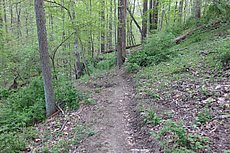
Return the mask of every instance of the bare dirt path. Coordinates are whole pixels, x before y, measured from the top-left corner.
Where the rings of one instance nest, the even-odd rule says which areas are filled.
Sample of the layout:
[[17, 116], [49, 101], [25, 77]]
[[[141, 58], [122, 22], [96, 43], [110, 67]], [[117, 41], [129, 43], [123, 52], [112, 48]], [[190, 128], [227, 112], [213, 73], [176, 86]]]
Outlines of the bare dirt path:
[[[83, 109], [80, 114], [80, 118], [82, 122], [90, 127], [95, 133], [95, 135], [84, 140], [77, 149], [72, 152], [79, 153], [142, 153], [146, 153], [150, 150], [141, 149], [143, 150], [134, 149], [135, 145], [133, 135], [134, 133], [131, 127], [132, 117], [134, 110], [135, 103], [132, 98], [135, 96], [133, 87], [132, 86], [130, 80], [124, 77], [124, 70], [116, 70], [118, 71], [111, 72], [101, 77], [86, 83], [77, 84], [78, 88], [85, 90], [91, 91], [95, 100], [96, 100], [97, 104]], [[144, 148], [144, 146], [141, 147]]]

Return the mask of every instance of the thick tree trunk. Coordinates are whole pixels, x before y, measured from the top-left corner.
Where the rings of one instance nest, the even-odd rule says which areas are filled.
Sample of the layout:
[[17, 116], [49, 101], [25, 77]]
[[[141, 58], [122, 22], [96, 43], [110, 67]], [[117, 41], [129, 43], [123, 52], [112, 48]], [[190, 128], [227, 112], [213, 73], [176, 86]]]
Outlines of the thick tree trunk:
[[122, 65], [125, 61], [126, 53], [126, 14], [127, 4], [127, 0], [119, 0], [118, 3], [118, 22], [119, 20], [118, 29], [118, 37], [117, 54], [117, 63], [120, 69]]
[[47, 35], [45, 23], [45, 17], [43, 5], [44, 4], [43, 0], [36, 0], [34, 1], [35, 7], [36, 19], [38, 36], [39, 48], [40, 54], [40, 58], [42, 70], [42, 73], [44, 82], [44, 86], [46, 105], [46, 116], [48, 117], [52, 115], [56, 110], [54, 94], [53, 90], [51, 73], [51, 69], [49, 66], [49, 59], [48, 48]]

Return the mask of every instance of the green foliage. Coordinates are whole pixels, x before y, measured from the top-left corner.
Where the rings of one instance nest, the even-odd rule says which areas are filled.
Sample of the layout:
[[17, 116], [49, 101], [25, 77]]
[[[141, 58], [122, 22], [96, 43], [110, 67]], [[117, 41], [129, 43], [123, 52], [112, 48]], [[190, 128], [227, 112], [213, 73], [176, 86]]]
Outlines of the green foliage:
[[161, 33], [154, 34], [149, 37], [144, 46], [144, 48], [142, 51], [138, 52], [135, 53], [130, 56], [128, 60], [128, 67], [129, 71], [136, 70], [138, 69], [138, 66], [142, 67], [146, 67], [151, 65], [153, 64], [157, 65], [163, 62], [165, 62], [169, 60], [174, 56], [175, 56], [175, 52], [172, 52], [168, 49], [174, 45], [173, 40], [174, 36], [172, 34], [168, 33], [160, 32]]
[[82, 92], [76, 90], [71, 84], [71, 82], [67, 81], [65, 78], [63, 79], [60, 78], [59, 80], [55, 81], [54, 85], [55, 87], [55, 95], [57, 103], [61, 106], [65, 106], [63, 107], [67, 109], [67, 108], [71, 110], [78, 109], [80, 105], [80, 102], [88, 98], [88, 96], [87, 95], [82, 93]]
[[222, 67], [225, 68], [229, 67], [230, 65], [230, 52], [229, 47], [230, 49], [230, 43], [228, 42], [223, 43], [221, 46], [220, 45], [217, 49], [217, 50], [220, 54], [216, 57], [213, 59], [219, 61], [222, 63]]
[[140, 68], [140, 66], [136, 63], [127, 63], [126, 66], [127, 71], [130, 72], [134, 72], [139, 70]]
[[0, 100], [3, 99], [7, 98], [11, 93], [11, 91], [3, 88], [0, 88]]
[[[162, 140], [162, 146], [165, 150], [165, 152], [175, 152], [173, 153], [180, 152], [185, 153], [189, 152], [193, 153], [198, 151], [204, 149], [208, 148], [208, 139], [205, 137], [198, 135], [188, 133], [181, 123], [179, 124], [173, 121], [169, 120], [168, 119], [158, 134], [154, 133], [152, 134], [160, 140]], [[170, 137], [167, 137], [167, 140], [164, 139], [165, 134], [166, 135], [170, 135]]]
[[229, 18], [230, 10], [230, 4], [228, 0], [220, 0], [215, 2], [209, 3], [209, 5], [207, 7], [205, 14], [205, 18], [208, 20], [219, 18], [221, 18], [227, 21], [229, 21], [230, 17]]
[[98, 58], [98, 62], [96, 62], [96, 64], [95, 68], [101, 70], [108, 70], [115, 66], [115, 62], [116, 64], [114, 53], [110, 54], [112, 53], [109, 54], [101, 55], [96, 58]]
[[[43, 82], [41, 78], [33, 78], [30, 84], [16, 91], [7, 93], [2, 96], [3, 97], [1, 102], [3, 106], [0, 110], [0, 137], [5, 140], [0, 142], [1, 150], [11, 150], [11, 151], [23, 149], [25, 141], [24, 139], [28, 139], [28, 137], [34, 137], [32, 132], [27, 129], [28, 135], [19, 135], [23, 130], [25, 128], [44, 119], [45, 119], [45, 100], [44, 95]], [[80, 102], [84, 100], [85, 102], [89, 103], [93, 100], [88, 99], [88, 95], [84, 94], [77, 90], [65, 79], [60, 79], [54, 83], [55, 94], [57, 102], [62, 106], [71, 110], [76, 109], [79, 107]]]
[[155, 125], [159, 125], [161, 123], [161, 119], [156, 113], [154, 109], [149, 109], [151, 110], [148, 110], [145, 116], [145, 122], [148, 123]]
[[26, 144], [25, 145], [25, 140], [22, 136], [15, 132], [11, 132], [9, 133], [4, 133], [0, 134], [0, 148], [1, 152], [12, 152], [17, 151], [17, 152], [21, 151], [25, 148]]
[[203, 124], [204, 124], [211, 120], [212, 117], [209, 109], [207, 108], [205, 108], [199, 112], [198, 113], [196, 119], [196, 124], [200, 125]]
[[80, 142], [82, 140], [89, 137], [94, 135], [94, 132], [90, 129], [86, 127], [81, 125], [77, 125], [73, 130], [69, 139], [67, 140], [59, 140], [57, 144], [53, 145], [52, 147], [48, 149], [47, 147], [43, 147], [43, 152], [49, 151], [49, 149], [52, 153], [69, 152], [71, 148], [72, 150], [72, 147], [78, 145]]

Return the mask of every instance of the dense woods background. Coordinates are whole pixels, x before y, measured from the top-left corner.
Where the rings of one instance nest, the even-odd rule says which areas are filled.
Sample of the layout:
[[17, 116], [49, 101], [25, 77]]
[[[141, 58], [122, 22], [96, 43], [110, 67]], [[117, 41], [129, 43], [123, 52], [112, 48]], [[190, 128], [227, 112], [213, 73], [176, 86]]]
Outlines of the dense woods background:
[[[143, 67], [152, 65], [156, 65], [169, 60], [174, 54], [168, 48], [180, 43], [187, 39], [193, 34], [206, 28], [212, 29], [223, 24], [229, 25], [230, 18], [230, 5], [229, 0], [44, 0], [44, 7], [46, 24], [42, 27], [47, 33], [48, 51], [46, 63], [53, 76], [44, 76], [44, 70], [43, 79], [50, 77], [48, 81], [53, 81], [48, 88], [53, 87], [54, 91], [44, 93], [40, 60], [44, 58], [41, 45], [39, 55], [39, 49], [37, 29], [40, 25], [37, 18], [37, 26], [34, 4], [40, 0], [33, 1], [29, 0], [0, 0], [0, 55], [1, 59], [0, 74], [0, 108], [0, 149], [4, 152], [11, 150], [23, 150], [25, 146], [22, 136], [16, 134], [26, 128], [45, 119], [45, 110], [53, 109], [47, 115], [47, 117], [52, 115], [59, 108], [74, 110], [78, 108], [81, 101], [92, 102], [89, 96], [74, 88], [73, 83], [76, 79], [87, 79], [92, 75], [106, 71], [117, 65], [121, 67], [130, 53], [130, 49], [142, 45], [142, 51], [132, 53], [125, 65], [128, 71], [133, 72], [137, 71]], [[229, 50], [226, 50], [220, 59], [225, 70], [229, 68]], [[47, 96], [55, 97], [57, 107], [54, 106], [54, 101], [52, 99], [53, 106], [45, 105], [45, 95], [47, 101]], [[40, 37], [40, 44], [44, 44], [46, 37]], [[46, 103], [50, 103], [49, 99]]]

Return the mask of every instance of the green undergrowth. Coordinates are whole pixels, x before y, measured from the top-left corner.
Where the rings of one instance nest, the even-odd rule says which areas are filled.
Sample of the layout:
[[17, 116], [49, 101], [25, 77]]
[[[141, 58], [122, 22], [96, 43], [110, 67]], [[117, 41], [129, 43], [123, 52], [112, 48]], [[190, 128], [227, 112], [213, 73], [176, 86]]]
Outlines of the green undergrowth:
[[[212, 31], [197, 33], [192, 36], [184, 42], [178, 45], [175, 45], [168, 49], [172, 54], [171, 58], [167, 61], [161, 62], [157, 64], [152, 64], [144, 66], [139, 65], [133, 62], [136, 55], [129, 57], [133, 60], [127, 64], [128, 71], [137, 71], [137, 74], [135, 78], [137, 80], [138, 88], [139, 92], [143, 92], [148, 95], [154, 94], [158, 95], [151, 90], [154, 88], [156, 81], [159, 88], [163, 88], [168, 85], [171, 81], [175, 80], [179, 80], [181, 78], [191, 77], [192, 78], [194, 77], [192, 71], [196, 69], [203, 69], [207, 66], [214, 70], [215, 69], [220, 71], [224, 68], [229, 67], [230, 55], [229, 57], [230, 51], [229, 52], [230, 44], [230, 25], [225, 25], [219, 28]], [[225, 32], [224, 37], [220, 37], [217, 35], [223, 31]], [[199, 35], [200, 39], [199, 41], [195, 41]], [[208, 75], [204, 73], [203, 76]], [[149, 63], [155, 63], [153, 61]], [[134, 66], [137, 69], [133, 69]]]
[[[174, 121], [171, 119], [164, 119], [160, 117], [155, 110], [156, 109], [150, 109], [145, 111], [143, 110], [141, 111], [145, 113], [144, 118], [145, 123], [150, 124], [154, 126], [160, 126], [159, 130], [150, 132], [152, 136], [156, 139], [160, 141], [160, 144], [164, 150], [164, 152], [171, 153], [178, 153], [176, 152], [189, 153], [202, 152], [208, 149], [209, 149], [209, 145], [208, 138], [197, 134], [192, 134], [187, 131], [182, 122]], [[206, 119], [207, 115], [206, 112], [201, 112], [198, 116], [198, 118], [200, 122], [204, 121], [208, 121]], [[200, 116], [203, 115], [205, 116]]]
[[[36, 133], [36, 130], [31, 130], [33, 125], [40, 122], [45, 119], [45, 101], [43, 84], [42, 79], [38, 77], [39, 78], [33, 78], [29, 84], [17, 90], [11, 91], [5, 89], [1, 89], [1, 98], [0, 103], [1, 107], [0, 112], [0, 150], [3, 152], [18, 152], [22, 151], [25, 147], [25, 145], [29, 140], [33, 139], [33, 135], [30, 133]], [[72, 86], [70, 82], [63, 78], [58, 80], [59, 81], [54, 81], [54, 85], [56, 101], [58, 105], [66, 110], [73, 110], [78, 109], [81, 102], [83, 101], [86, 103], [91, 103], [90, 100], [89, 95], [83, 93], [77, 90]]]
[[86, 127], [82, 125], [77, 125], [68, 133], [68, 137], [65, 137], [63, 133], [59, 133], [59, 138], [57, 141], [53, 142], [52, 141], [49, 137], [43, 139], [46, 139], [43, 143], [41, 148], [38, 148], [38, 152], [48, 153], [52, 152], [53, 153], [70, 152], [72, 151], [70, 150], [74, 150], [75, 147], [79, 145], [80, 141], [84, 139], [94, 135], [94, 131], [93, 131], [87, 127]]
[[88, 67], [90, 74], [90, 76], [86, 74], [81, 77], [80, 79], [83, 81], [87, 81], [91, 78], [93, 77], [96, 78], [104, 74], [116, 66], [116, 63], [115, 54], [113, 51], [112, 53], [102, 54], [98, 55], [95, 59], [94, 62], [89, 62]]
[[152, 136], [153, 136], [161, 142], [160, 144], [163, 146], [164, 150], [164, 152], [171, 153], [178, 153], [176, 152], [184, 153], [188, 153], [203, 152], [207, 151], [208, 148], [209, 150], [208, 142], [208, 138], [200, 135], [187, 133], [189, 132], [184, 128], [182, 123], [179, 123], [171, 120], [167, 120], [163, 123], [164, 125], [163, 126], [158, 133], [152, 132]]
[[[230, 26], [229, 22], [223, 22], [213, 28], [211, 24], [206, 27], [194, 32], [193, 34], [179, 44], [172, 43], [172, 41], [176, 36], [171, 34], [162, 32], [154, 34], [147, 40], [143, 50], [133, 53], [128, 59], [126, 67], [129, 72], [136, 72], [135, 77], [137, 93], [142, 98], [145, 105], [153, 105], [158, 102], [160, 106], [164, 99], [169, 98], [171, 96], [162, 93], [172, 89], [172, 83], [181, 81], [182, 80], [191, 80], [191, 84], [196, 79], [208, 78], [213, 79], [218, 72], [228, 71], [230, 64]], [[182, 121], [176, 121], [169, 119], [161, 118], [161, 115], [157, 114], [155, 110], [145, 110], [143, 106], [141, 110], [145, 115], [145, 122], [151, 124], [155, 127], [159, 127], [151, 135], [160, 141], [161, 145], [165, 152], [206, 152], [209, 148], [208, 138], [204, 136], [195, 133], [191, 134], [185, 127]], [[195, 126], [199, 126], [204, 125], [212, 120], [213, 116], [211, 110], [205, 107], [205, 108], [198, 111], [192, 123]], [[207, 97], [211, 95], [203, 87], [200, 92]], [[144, 101], [146, 97], [151, 100], [148, 104]], [[154, 104], [149, 104], [153, 100]], [[162, 96], [169, 96], [169, 97], [160, 97]], [[188, 90], [187, 92], [193, 92]]]

